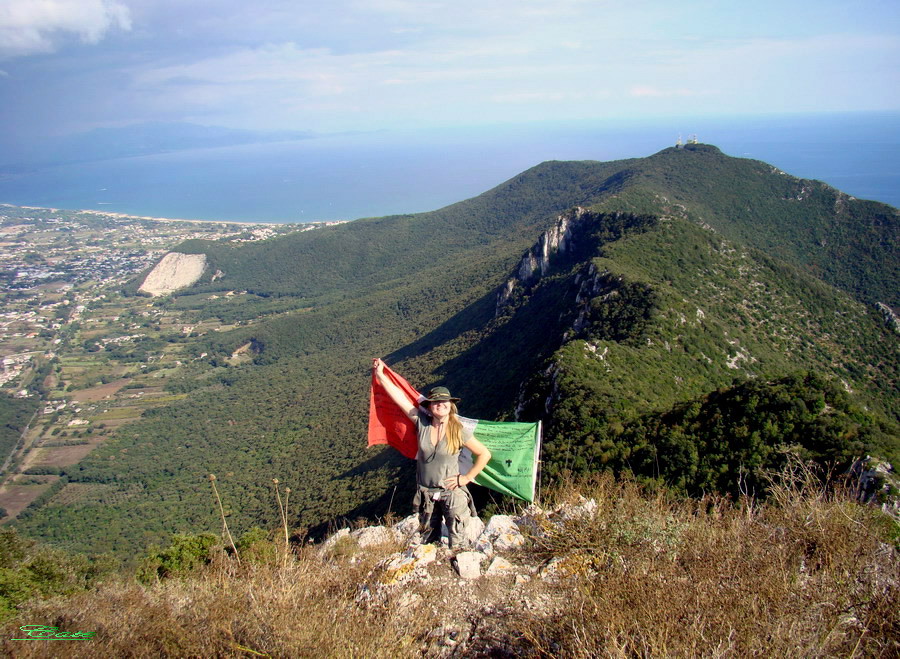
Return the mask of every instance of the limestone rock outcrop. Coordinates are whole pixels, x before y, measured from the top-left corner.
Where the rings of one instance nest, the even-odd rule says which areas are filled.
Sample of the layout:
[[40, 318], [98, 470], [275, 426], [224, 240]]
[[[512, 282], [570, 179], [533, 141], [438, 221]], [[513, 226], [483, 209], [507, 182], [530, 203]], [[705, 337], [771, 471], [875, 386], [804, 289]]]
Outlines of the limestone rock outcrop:
[[154, 297], [168, 294], [176, 290], [190, 286], [199, 280], [205, 270], [207, 263], [206, 255], [200, 254], [186, 254], [175, 252], [169, 252], [162, 259], [149, 273], [140, 287], [138, 291], [148, 293]]
[[551, 265], [551, 260], [557, 253], [566, 252], [572, 240], [571, 226], [580, 221], [587, 211], [583, 208], [577, 207], [571, 211], [558, 216], [553, 226], [542, 234], [536, 243], [522, 258], [517, 267], [515, 275], [508, 280], [498, 294], [496, 304], [496, 315], [500, 315], [517, 286], [530, 284], [547, 274]]

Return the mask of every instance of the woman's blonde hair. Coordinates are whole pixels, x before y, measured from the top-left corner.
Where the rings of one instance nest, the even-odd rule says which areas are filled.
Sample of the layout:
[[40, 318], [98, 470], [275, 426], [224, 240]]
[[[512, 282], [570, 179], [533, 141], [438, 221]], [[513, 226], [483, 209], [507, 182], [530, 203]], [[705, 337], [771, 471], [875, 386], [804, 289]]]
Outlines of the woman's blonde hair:
[[464, 444], [463, 435], [463, 426], [457, 416], [458, 412], [456, 404], [453, 402], [450, 403], [450, 413], [448, 417], [447, 430], [446, 439], [447, 437], [448, 451], [451, 453], [456, 453], [460, 451]]

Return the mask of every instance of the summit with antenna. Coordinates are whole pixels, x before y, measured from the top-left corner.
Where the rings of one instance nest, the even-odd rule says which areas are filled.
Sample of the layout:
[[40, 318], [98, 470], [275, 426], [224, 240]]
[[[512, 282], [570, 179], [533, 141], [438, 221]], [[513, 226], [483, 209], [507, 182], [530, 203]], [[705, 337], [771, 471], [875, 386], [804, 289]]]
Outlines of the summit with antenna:
[[[686, 144], [691, 145], [695, 145], [699, 143], [698, 139], [696, 134], [691, 134], [688, 138]], [[682, 136], [679, 134], [675, 147], [679, 149], [683, 148], [685, 146], [685, 142], [682, 140]]]

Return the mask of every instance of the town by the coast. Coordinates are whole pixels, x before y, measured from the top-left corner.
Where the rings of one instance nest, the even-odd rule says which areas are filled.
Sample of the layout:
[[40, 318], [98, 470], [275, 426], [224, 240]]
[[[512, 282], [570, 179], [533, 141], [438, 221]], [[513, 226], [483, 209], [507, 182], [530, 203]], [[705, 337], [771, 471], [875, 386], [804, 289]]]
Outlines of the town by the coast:
[[174, 399], [162, 386], [197, 357], [184, 354], [188, 338], [229, 327], [218, 318], [197, 311], [212, 297], [224, 304], [246, 293], [232, 290], [219, 296], [200, 296], [191, 304], [176, 305], [170, 296], [137, 295], [135, 283], [172, 248], [189, 239], [227, 240], [237, 242], [259, 241], [292, 232], [311, 230], [325, 224], [270, 224], [174, 220], [89, 211], [73, 211], [0, 205], [0, 393], [10, 404], [28, 412], [27, 426], [0, 444], [0, 511], [4, 522], [16, 517], [40, 496], [91, 496], [73, 484], [59, 480], [64, 469], [78, 463], [117, 427], [139, 417], [147, 409]]

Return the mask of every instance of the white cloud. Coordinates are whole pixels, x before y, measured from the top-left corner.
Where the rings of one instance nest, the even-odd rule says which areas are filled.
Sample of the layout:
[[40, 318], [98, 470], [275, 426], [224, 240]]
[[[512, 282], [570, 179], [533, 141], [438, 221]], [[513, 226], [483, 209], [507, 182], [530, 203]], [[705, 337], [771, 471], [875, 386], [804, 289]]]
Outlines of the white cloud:
[[115, 0], [5, 0], [0, 6], [0, 57], [9, 58], [57, 50], [60, 41], [68, 36], [75, 35], [84, 43], [97, 44], [110, 29], [131, 30], [131, 16], [128, 7]]
[[[5, 0], [0, 0], [0, 57], [58, 49], [78, 39], [89, 44], [107, 40], [89, 52], [69, 48], [54, 58], [63, 63], [56, 76], [72, 91], [75, 77], [81, 75], [84, 113], [130, 113], [135, 117], [185, 118], [229, 125], [342, 130], [429, 121], [470, 122], [671, 113], [835, 109], [871, 101], [874, 107], [896, 107], [898, 36], [831, 22], [773, 21], [744, 9], [736, 21], [731, 11], [685, 12], [682, 6], [658, 0], [621, 4], [606, 0], [337, 0], [321, 3], [298, 3], [292, 0]], [[51, 58], [44, 58], [44, 66], [30, 68], [22, 61], [8, 67], [10, 82], [52, 75]], [[112, 31], [130, 29], [132, 18], [139, 28], [126, 38], [108, 39]], [[91, 56], [83, 68], [78, 57]], [[66, 117], [76, 115], [69, 104]]]

